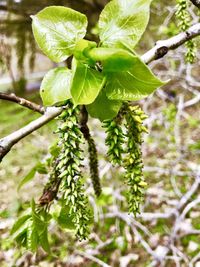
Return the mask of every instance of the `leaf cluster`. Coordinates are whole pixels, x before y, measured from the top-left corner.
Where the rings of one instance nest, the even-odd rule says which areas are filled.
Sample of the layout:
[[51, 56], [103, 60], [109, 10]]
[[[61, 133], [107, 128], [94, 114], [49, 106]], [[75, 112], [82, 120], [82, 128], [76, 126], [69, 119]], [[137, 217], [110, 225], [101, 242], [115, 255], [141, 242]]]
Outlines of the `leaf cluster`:
[[[116, 116], [122, 104], [122, 101], [133, 100], [139, 100], [147, 96], [164, 83], [154, 76], [150, 69], [143, 63], [133, 49], [140, 39], [147, 26], [149, 18], [151, 0], [113, 0], [105, 7], [100, 16], [98, 26], [100, 43], [97, 43], [83, 39], [87, 30], [87, 19], [85, 15], [69, 8], [58, 6], [51, 6], [44, 9], [34, 16], [32, 16], [33, 22], [32, 26], [35, 39], [43, 52], [52, 60], [57, 63], [62, 62], [72, 56], [72, 68], [60, 67], [49, 71], [46, 75], [41, 85], [41, 96], [45, 105], [54, 105], [72, 98], [73, 105], [85, 105], [90, 115], [101, 120], [110, 119]], [[106, 111], [102, 113], [101, 107], [106, 106]]]
[[48, 224], [51, 217], [44, 209], [39, 209], [35, 208], [37, 207], [34, 201], [32, 201], [31, 208], [31, 210], [26, 214], [18, 219], [14, 225], [10, 233], [14, 236], [13, 237], [20, 245], [24, 246], [29, 250], [33, 252], [35, 252], [38, 248], [40, 245], [46, 252], [50, 253], [50, 248], [48, 238]]

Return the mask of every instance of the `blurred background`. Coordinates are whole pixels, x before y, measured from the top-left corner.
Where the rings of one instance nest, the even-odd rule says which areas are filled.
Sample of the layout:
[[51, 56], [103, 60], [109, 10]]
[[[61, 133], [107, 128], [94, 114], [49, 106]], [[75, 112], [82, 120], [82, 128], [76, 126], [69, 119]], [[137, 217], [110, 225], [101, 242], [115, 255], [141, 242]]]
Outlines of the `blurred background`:
[[[141, 213], [137, 219], [128, 214], [125, 193], [126, 187], [124, 183], [122, 170], [113, 168], [106, 158], [106, 148], [104, 144], [105, 137], [100, 124], [97, 120], [90, 120], [91, 132], [96, 142], [99, 154], [99, 167], [103, 190], [102, 196], [96, 201], [90, 182], [86, 174], [85, 180], [91, 206], [93, 210], [95, 222], [91, 229], [90, 239], [83, 242], [77, 242], [69, 230], [63, 231], [57, 225], [52, 225], [50, 230], [51, 236], [52, 255], [47, 255], [41, 250], [35, 255], [18, 248], [10, 236], [9, 232], [17, 216], [25, 209], [32, 198], [38, 199], [48, 178], [39, 174], [19, 191], [16, 190], [19, 182], [40, 162], [45, 160], [48, 156], [48, 147], [57, 140], [53, 133], [56, 128], [56, 120], [50, 123], [19, 142], [5, 158], [1, 164], [0, 171], [0, 266], [57, 266], [118, 266], [122, 267], [131, 266], [190, 266], [200, 267], [200, 199], [199, 195], [200, 169], [200, 54], [200, 39], [196, 38], [197, 53], [195, 62], [191, 65], [185, 62], [186, 48], [183, 46], [174, 51], [170, 51], [165, 58], [152, 62], [149, 67], [163, 80], [170, 79], [169, 83], [149, 97], [139, 103], [149, 117], [145, 122], [150, 132], [144, 136], [143, 150], [144, 160], [144, 175], [148, 185]], [[86, 14], [89, 21], [87, 39], [98, 41], [96, 34], [99, 14], [108, 1], [100, 0], [81, 0], [77, 1], [61, 0], [0, 0], [0, 92], [13, 92], [22, 97], [41, 103], [38, 91], [44, 74], [56, 65], [41, 53], [34, 40], [32, 32], [30, 15], [34, 14], [46, 6], [53, 5], [60, 5], [67, 6]], [[176, 6], [176, 1], [156, 1], [152, 3], [150, 23], [136, 51], [141, 55], [153, 46], [157, 40], [169, 38], [179, 32], [175, 18]], [[33, 112], [13, 103], [0, 100], [0, 138], [18, 129], [39, 116]], [[189, 8], [192, 24], [199, 22], [199, 14], [197, 8], [191, 5]]]

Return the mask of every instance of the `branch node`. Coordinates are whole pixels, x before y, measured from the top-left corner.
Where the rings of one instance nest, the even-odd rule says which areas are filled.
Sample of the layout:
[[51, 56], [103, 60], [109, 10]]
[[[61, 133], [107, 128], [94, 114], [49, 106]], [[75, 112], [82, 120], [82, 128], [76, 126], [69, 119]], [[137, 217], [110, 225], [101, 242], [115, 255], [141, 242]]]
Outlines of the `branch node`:
[[169, 50], [168, 47], [164, 46], [163, 46], [159, 48], [158, 48], [155, 54], [155, 60], [159, 59], [166, 55], [167, 54]]
[[10, 148], [5, 148], [2, 146], [0, 146], [0, 163], [4, 157], [5, 155], [6, 157], [6, 155], [10, 150]]

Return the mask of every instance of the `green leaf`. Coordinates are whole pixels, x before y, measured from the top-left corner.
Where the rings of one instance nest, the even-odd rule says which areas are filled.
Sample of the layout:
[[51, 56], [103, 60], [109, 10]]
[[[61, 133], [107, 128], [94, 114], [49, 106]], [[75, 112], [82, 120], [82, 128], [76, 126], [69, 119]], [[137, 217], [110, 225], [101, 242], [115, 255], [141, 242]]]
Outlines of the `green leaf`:
[[101, 61], [103, 66], [103, 71], [105, 72], [109, 72], [126, 71], [133, 67], [134, 65], [137, 61], [137, 56], [134, 55], [127, 51], [123, 49], [115, 48], [103, 48], [99, 47], [101, 48], [94, 48], [88, 51], [87, 54], [88, 57], [95, 61]]
[[40, 162], [36, 164], [35, 167], [30, 170], [30, 171], [20, 182], [17, 189], [18, 191], [27, 183], [31, 181], [34, 177], [36, 173], [37, 172], [41, 174], [47, 174], [48, 171], [47, 170], [45, 164], [44, 164]]
[[21, 246], [26, 247], [27, 241], [27, 231], [25, 231], [19, 235], [15, 238], [15, 241]]
[[28, 218], [24, 221], [23, 222], [17, 230], [16, 228], [16, 231], [12, 233], [12, 238], [16, 240], [17, 243], [21, 245], [26, 247], [27, 245], [27, 236], [28, 228], [30, 224], [32, 219], [30, 214], [29, 218]]
[[23, 226], [21, 225], [25, 225], [23, 224], [32, 216], [29, 214], [27, 215], [25, 215], [19, 218], [15, 223], [12, 228], [10, 233], [11, 235], [15, 233], [17, 231]]
[[45, 229], [39, 237], [39, 241], [42, 248], [48, 253], [50, 253], [50, 247], [48, 237], [48, 230], [46, 227]]
[[48, 174], [48, 171], [45, 165], [46, 164], [44, 164], [40, 162], [35, 166], [36, 171], [40, 174]]
[[122, 104], [122, 102], [120, 101], [110, 100], [107, 98], [105, 90], [102, 90], [96, 99], [92, 104], [86, 106], [86, 108], [91, 117], [96, 118], [97, 118], [101, 121], [114, 118], [117, 114]]
[[17, 242], [33, 252], [37, 250], [38, 246], [41, 245], [44, 250], [49, 253], [50, 249], [48, 239], [48, 223], [51, 218], [50, 214], [49, 214], [43, 209], [37, 210], [36, 207], [37, 207], [34, 200], [32, 200], [31, 205], [31, 209], [32, 207], [31, 213], [30, 213], [19, 218], [12, 228], [11, 233], [13, 237]]
[[109, 99], [127, 101], [125, 100], [136, 101], [142, 99], [146, 97], [159, 87], [165, 84], [167, 82], [163, 82], [156, 77], [154, 75], [148, 67], [138, 58], [138, 62], [135, 64], [134, 68], [129, 71], [124, 72], [112, 73], [108, 73], [107, 76], [106, 94]]
[[[41, 210], [40, 212], [36, 212], [36, 205], [33, 199], [32, 204], [32, 225], [32, 229], [34, 229], [34, 233], [32, 233], [32, 235], [33, 241], [37, 241], [37, 246], [40, 245], [41, 245], [43, 249], [47, 252], [50, 252], [50, 248], [48, 238], [48, 224], [51, 217], [45, 210]], [[35, 235], [33, 234], [36, 233]], [[34, 243], [33, 244], [34, 246]]]
[[51, 6], [45, 8], [34, 16], [32, 16], [33, 21], [32, 25], [34, 37], [40, 48], [49, 58], [55, 62], [60, 62], [66, 60], [73, 52], [75, 46], [78, 41], [84, 37], [86, 33], [87, 24], [87, 20], [86, 16], [72, 9], [60, 6]]
[[37, 231], [34, 226], [34, 224], [31, 220], [30, 222], [27, 229], [27, 249], [33, 252], [35, 252], [37, 250], [39, 243], [39, 237]]
[[97, 47], [97, 43], [95, 42], [90, 41], [83, 39], [82, 39], [78, 42], [77, 42], [74, 52], [74, 56], [77, 60], [81, 60], [88, 63], [89, 65], [93, 63], [92, 61], [88, 61], [88, 59], [86, 55], [84, 54], [88, 51], [95, 47]]
[[27, 183], [33, 179], [36, 173], [36, 168], [35, 167], [30, 170], [30, 171], [20, 182], [17, 189], [18, 191]]
[[47, 223], [41, 220], [41, 217], [40, 219], [39, 214], [37, 214], [33, 212], [32, 213], [33, 223], [36, 231], [38, 232], [38, 235], [40, 235], [44, 232], [47, 227]]
[[100, 16], [99, 22], [100, 38], [102, 45], [108, 47], [121, 47], [121, 43], [125, 43], [125, 45], [133, 49], [140, 39], [145, 30], [149, 20], [150, 8], [150, 4], [152, 0], [114, 0], [109, 3], [105, 7]]
[[71, 70], [70, 70], [65, 67], [59, 67], [49, 71], [45, 76], [42, 82], [40, 90], [40, 94], [42, 98], [44, 105], [49, 106], [54, 105], [54, 104], [71, 98], [70, 89], [70, 85], [72, 74]]
[[79, 61], [74, 60], [73, 63], [73, 74], [71, 86], [71, 93], [74, 104], [77, 105], [81, 104], [86, 105], [92, 103], [98, 95], [105, 83], [105, 78], [103, 74], [99, 72], [94, 69], [89, 68], [87, 65], [83, 64]]
[[29, 225], [31, 220], [32, 220], [31, 214], [26, 214], [30, 216], [25, 219], [26, 218], [24, 218], [18, 222], [15, 223], [18, 225], [16, 225], [14, 230], [11, 230], [11, 232], [13, 239], [14, 239], [18, 242], [17, 240], [21, 238], [19, 237], [22, 236], [23, 234], [23, 236], [27, 234], [27, 229]]

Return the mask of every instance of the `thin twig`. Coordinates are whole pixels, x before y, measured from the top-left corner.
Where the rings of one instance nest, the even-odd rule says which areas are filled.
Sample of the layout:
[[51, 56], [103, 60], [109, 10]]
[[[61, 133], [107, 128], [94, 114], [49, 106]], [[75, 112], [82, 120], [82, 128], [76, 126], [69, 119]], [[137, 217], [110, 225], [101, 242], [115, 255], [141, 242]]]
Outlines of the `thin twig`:
[[151, 61], [159, 59], [163, 57], [167, 54], [169, 50], [173, 50], [177, 48], [189, 40], [194, 38], [199, 35], [200, 35], [200, 23], [197, 23], [189, 28], [188, 30], [177, 35], [169, 39], [165, 40], [158, 41], [154, 47], [143, 55], [141, 58], [146, 64], [151, 62]]
[[105, 267], [112, 267], [101, 260], [97, 258], [96, 257], [89, 254], [85, 252], [76, 250], [75, 253], [76, 254], [88, 259], [96, 263], [100, 266]]
[[13, 93], [9, 94], [4, 93], [0, 93], [0, 99], [9, 101], [14, 102], [20, 105], [30, 109], [37, 112], [41, 114], [44, 114], [45, 110], [45, 108], [44, 107], [39, 105], [35, 103], [25, 99], [17, 96]]
[[137, 229], [135, 224], [134, 226], [134, 220], [128, 214], [120, 212], [121, 211], [115, 211], [117, 212], [109, 213], [109, 217], [107, 213], [106, 216], [107, 217], [114, 218], [118, 218], [126, 222], [126, 223], [131, 229], [133, 233], [137, 238], [140, 242], [143, 247], [147, 252], [148, 254], [152, 256], [155, 261], [156, 259], [156, 262], [160, 262], [160, 260], [156, 254], [151, 248], [149, 244], [147, 243], [138, 230]]
[[190, 0], [196, 7], [200, 8], [200, 0]]
[[3, 158], [10, 150], [16, 143], [26, 136], [30, 134], [41, 127], [42, 126], [46, 124], [53, 119], [59, 115], [60, 115], [63, 109], [60, 106], [59, 108], [55, 107], [48, 107], [45, 112], [44, 115], [37, 119], [33, 121], [24, 127], [20, 129], [1, 139], [0, 140], [0, 163]]

